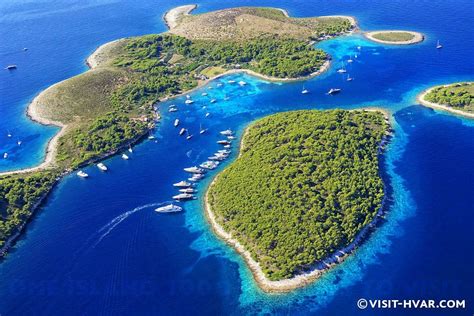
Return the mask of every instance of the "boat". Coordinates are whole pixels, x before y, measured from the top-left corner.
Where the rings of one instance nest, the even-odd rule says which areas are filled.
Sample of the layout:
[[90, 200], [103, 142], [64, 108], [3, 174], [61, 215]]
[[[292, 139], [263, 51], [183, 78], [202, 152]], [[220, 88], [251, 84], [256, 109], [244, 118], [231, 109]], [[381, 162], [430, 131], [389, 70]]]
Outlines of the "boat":
[[28, 48], [23, 48], [23, 51], [28, 51]]
[[233, 131], [229, 129], [223, 131], [221, 131], [220, 134], [225, 136], [229, 136], [233, 135]]
[[210, 115], [210, 113], [208, 111], [205, 115], [205, 117], [209, 117]]
[[232, 84], [236, 82], [235, 80], [228, 80], [227, 82], [230, 84]]
[[190, 95], [186, 95], [186, 98], [189, 99], [192, 97]]
[[82, 178], [87, 178], [89, 175], [83, 171], [82, 170], [78, 172], [77, 171], [77, 176], [81, 177]]
[[21, 146], [22, 142], [21, 140], [18, 140], [17, 143], [18, 146]]
[[222, 146], [225, 148], [231, 148], [231, 145], [229, 144]]
[[182, 128], [179, 133], [180, 136], [184, 134], [186, 131], [187, 133], [187, 129], [183, 128]]
[[351, 75], [348, 75], [346, 81], [353, 81], [353, 78], [351, 77], [349, 76]]
[[189, 99], [185, 101], [185, 104], [190, 104], [194, 103], [194, 101]]
[[235, 140], [236, 138], [236, 137], [231, 135], [226, 137], [228, 138], [226, 139], [231, 140]]
[[151, 135], [149, 136], [148, 137], [149, 140], [154, 140], [155, 138], [155, 136], [153, 135]]
[[182, 188], [184, 189], [179, 189], [179, 192], [184, 193], [194, 193], [196, 192], [195, 189], [191, 188]]
[[219, 162], [215, 161], [209, 161], [211, 160], [207, 161], [201, 164], [200, 165], [201, 168], [212, 170], [216, 168], [219, 164]]
[[130, 153], [133, 153], [133, 150], [131, 146], [130, 146], [128, 150]]
[[171, 108], [169, 108], [169, 112], [176, 112], [179, 110], [177, 108], [173, 107]]
[[174, 183], [173, 186], [175, 187], [179, 187], [184, 188], [192, 186], [192, 184], [185, 181], [181, 181], [177, 183]]
[[361, 50], [362, 47], [361, 46], [357, 46], [357, 49], [360, 50]]
[[174, 104], [173, 104], [168, 107], [169, 109], [178, 107]]
[[215, 103], [218, 101], [216, 99], [212, 99], [211, 98], [210, 103]]
[[343, 67], [337, 70], [337, 72], [342, 74], [347, 72], [347, 69], [346, 71], [344, 64]]
[[240, 81], [237, 83], [241, 86], [245, 86], [247, 83], [244, 81]]
[[186, 139], [189, 140], [194, 136], [192, 134], [188, 134], [190, 135], [187, 135]]
[[226, 140], [220, 140], [216, 142], [219, 144], [222, 145], [230, 145], [230, 141]]
[[11, 131], [10, 133], [8, 130], [7, 137], [12, 137]]
[[195, 199], [194, 195], [186, 193], [181, 193], [179, 194], [172, 197], [172, 198], [176, 200], [186, 200]]
[[198, 174], [206, 172], [204, 170], [195, 166], [191, 167], [185, 168], [183, 170], [190, 173], [194, 173]]
[[308, 94], [309, 92], [310, 91], [303, 86], [303, 88], [301, 92], [303, 94]]
[[181, 212], [183, 209], [179, 206], [172, 204], [170, 204], [165, 206], [156, 208], [155, 211], [159, 213], [170, 213]]
[[230, 97], [226, 97], [228, 96], [224, 97], [225, 102], [226, 101], [230, 100]]
[[13, 65], [8, 65], [4, 68], [7, 70], [12, 70], [17, 69], [17, 65], [15, 65], [11, 64]]
[[209, 95], [207, 94], [209, 93], [204, 92], [200, 95], [205, 96]]
[[106, 171], [108, 170], [107, 166], [103, 163], [98, 163], [97, 166], [101, 171]]
[[347, 61], [348, 63], [352, 63], [353, 61], [352, 57], [351, 55]]
[[125, 160], [128, 160], [129, 158], [126, 154], [122, 154], [121, 158]]
[[218, 150], [217, 152], [221, 154], [229, 154], [232, 152], [229, 150], [224, 150], [226, 149], [222, 150]]
[[204, 179], [204, 174], [194, 174], [192, 177], [188, 178], [189, 181], [196, 182], [202, 179], [203, 177]]
[[178, 126], [180, 122], [179, 119], [176, 119], [174, 122], [174, 127], [177, 127]]
[[201, 123], [200, 126], [200, 134], [204, 134], [207, 130], [208, 129], [203, 129]]
[[8, 153], [4, 153], [3, 156], [4, 159], [7, 159], [8, 157]]
[[336, 94], [341, 92], [341, 89], [337, 88], [331, 88], [328, 92], [327, 94], [331, 95]]
[[221, 83], [217, 83], [217, 87], [220, 87], [224, 85]]
[[356, 60], [358, 57], [358, 55], [356, 53], [354, 57]]
[[439, 40], [438, 39], [436, 47], [438, 49], [440, 49], [444, 46], [441, 45]]

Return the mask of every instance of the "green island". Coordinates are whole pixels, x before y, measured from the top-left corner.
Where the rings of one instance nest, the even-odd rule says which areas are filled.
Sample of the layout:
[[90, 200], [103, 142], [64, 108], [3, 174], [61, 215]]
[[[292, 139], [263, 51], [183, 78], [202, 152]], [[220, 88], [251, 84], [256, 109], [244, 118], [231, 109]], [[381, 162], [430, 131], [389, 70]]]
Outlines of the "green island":
[[206, 197], [207, 212], [215, 231], [245, 256], [257, 281], [263, 289], [270, 291], [285, 291], [307, 283], [305, 278], [292, 282], [292, 278], [312, 270], [330, 256], [355, 242], [358, 234], [373, 221], [382, 206], [384, 197], [384, 185], [380, 175], [379, 158], [380, 149], [386, 142], [390, 127], [387, 119], [382, 112], [358, 110], [354, 111], [334, 110], [327, 111], [303, 110], [275, 114], [256, 121], [248, 127], [243, 137], [240, 155], [230, 166], [220, 173], [209, 187]]
[[424, 40], [424, 35], [420, 33], [412, 31], [386, 30], [388, 31], [380, 31], [366, 32], [365, 36], [369, 39], [376, 42], [387, 44], [404, 45], [408, 45], [418, 43]]
[[421, 104], [432, 108], [445, 110], [451, 112], [469, 117], [474, 118], [474, 82], [462, 82], [448, 85], [438, 86], [429, 89], [421, 94], [418, 98]]
[[[110, 156], [144, 138], [160, 119], [155, 110], [160, 100], [184, 93], [201, 85], [212, 77], [231, 71], [247, 71], [271, 80], [296, 80], [319, 73], [328, 62], [330, 56], [310, 45], [316, 40], [350, 32], [355, 26], [355, 21], [348, 17], [290, 18], [282, 10], [270, 8], [236, 8], [195, 15], [188, 14], [196, 6], [182, 6], [169, 11], [164, 18], [170, 28], [169, 32], [123, 39], [108, 43], [102, 46], [88, 59], [89, 71], [51, 86], [36, 97], [28, 107], [28, 116], [41, 123], [60, 126], [61, 130], [50, 142], [45, 161], [38, 167], [0, 174], [0, 254], [4, 254], [38, 206], [60, 177], [67, 173]], [[261, 28], [249, 29], [249, 21], [257, 23]]]

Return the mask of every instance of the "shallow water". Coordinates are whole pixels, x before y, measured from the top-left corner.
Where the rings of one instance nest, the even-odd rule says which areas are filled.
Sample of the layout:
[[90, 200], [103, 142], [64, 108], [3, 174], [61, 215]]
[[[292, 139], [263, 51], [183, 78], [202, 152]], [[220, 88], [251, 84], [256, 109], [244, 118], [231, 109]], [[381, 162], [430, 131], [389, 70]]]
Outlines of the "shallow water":
[[[335, 59], [329, 72], [304, 84], [312, 93], [301, 95], [302, 83], [272, 84], [246, 75], [233, 75], [212, 83], [191, 94], [196, 103], [187, 107], [182, 97], [161, 105], [177, 104], [180, 110], [175, 113], [163, 112], [163, 119], [155, 133], [157, 139], [136, 146], [129, 162], [116, 157], [105, 161], [111, 171], [104, 175], [95, 167], [85, 168], [91, 179], [83, 180], [71, 174], [62, 180], [28, 228], [27, 232], [0, 267], [0, 314], [85, 314], [228, 313], [233, 314], [271, 312], [285, 314], [347, 315], [358, 312], [355, 302], [361, 297], [375, 299], [456, 298], [474, 302], [472, 238], [474, 205], [472, 160], [474, 155], [474, 124], [469, 120], [436, 112], [416, 104], [416, 94], [432, 84], [473, 79], [474, 67], [471, 56], [474, 42], [468, 23], [474, 16], [471, 2], [462, 0], [453, 2], [427, 2], [399, 1], [375, 5], [370, 2], [321, 1], [308, 4], [303, 1], [281, 1], [278, 5], [296, 16], [347, 14], [357, 16], [363, 29], [406, 28], [426, 33], [428, 39], [421, 44], [407, 47], [384, 46], [369, 42], [359, 35], [347, 36], [319, 44]], [[276, 112], [297, 109], [357, 108], [364, 106], [381, 106], [392, 112], [396, 135], [385, 156], [385, 166], [393, 192], [386, 221], [353, 256], [308, 287], [285, 295], [266, 295], [258, 289], [241, 258], [213, 235], [204, 217], [200, 200], [185, 203], [185, 213], [160, 215], [152, 211], [156, 206], [169, 200], [175, 191], [170, 185], [186, 177], [181, 168], [197, 164], [217, 149], [218, 131], [229, 128], [242, 132], [243, 128], [254, 119]], [[0, 161], [0, 171], [35, 165], [41, 161], [46, 143], [56, 130], [33, 123], [23, 115], [29, 100], [49, 85], [84, 71], [84, 59], [100, 44], [120, 37], [164, 31], [161, 14], [182, 2], [170, 1], [164, 6], [142, 0], [129, 3], [114, 1], [23, 1], [0, 3], [0, 64], [19, 64], [17, 72], [0, 71], [0, 151], [10, 153], [9, 159]], [[240, 5], [256, 5], [250, 1], [200, 2], [199, 12]], [[354, 81], [348, 82], [336, 71], [341, 61], [357, 54], [358, 58], [347, 68]], [[194, 135], [190, 142], [179, 136], [172, 123], [177, 116]], [[403, 314], [403, 310], [364, 310], [361, 314]], [[335, 86], [344, 89], [338, 96], [328, 96], [324, 93]], [[230, 79], [247, 81], [246, 87], [226, 83]], [[201, 195], [210, 180], [213, 173], [198, 186]], [[440, 51], [433, 48], [439, 38], [445, 47]], [[272, 1], [260, 1], [259, 6], [276, 6]], [[207, 134], [199, 135], [199, 126], [210, 129]], [[210, 104], [210, 98], [218, 98], [218, 103]], [[451, 309], [442, 314], [457, 313]]]

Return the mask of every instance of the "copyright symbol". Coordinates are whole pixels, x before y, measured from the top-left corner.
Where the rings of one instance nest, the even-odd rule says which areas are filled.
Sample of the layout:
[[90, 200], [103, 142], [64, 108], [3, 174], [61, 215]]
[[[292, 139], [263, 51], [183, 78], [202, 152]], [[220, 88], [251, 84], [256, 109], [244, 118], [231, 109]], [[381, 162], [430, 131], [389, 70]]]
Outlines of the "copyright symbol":
[[365, 299], [362, 298], [357, 301], [357, 305], [359, 309], [366, 309], [368, 305], [368, 303], [366, 299]]

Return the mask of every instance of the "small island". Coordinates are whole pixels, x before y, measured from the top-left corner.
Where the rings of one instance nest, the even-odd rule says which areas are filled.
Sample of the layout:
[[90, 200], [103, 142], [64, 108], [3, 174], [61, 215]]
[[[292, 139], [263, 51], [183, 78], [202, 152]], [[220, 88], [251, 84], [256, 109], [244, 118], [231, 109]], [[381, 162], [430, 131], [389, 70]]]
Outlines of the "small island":
[[189, 14], [196, 6], [192, 5], [175, 8], [165, 15], [165, 20], [170, 28], [169, 32], [121, 39], [102, 45], [87, 60], [90, 70], [84, 73], [53, 85], [39, 94], [28, 107], [27, 113], [32, 119], [41, 123], [60, 127], [60, 131], [49, 143], [45, 161], [37, 167], [0, 174], [0, 254], [4, 254], [57, 181], [65, 174], [115, 154], [146, 137], [159, 121], [159, 101], [191, 91], [217, 76], [238, 71], [245, 71], [269, 80], [299, 80], [317, 75], [328, 66], [330, 58], [323, 50], [314, 47], [313, 42], [323, 38], [328, 38], [352, 31], [355, 27], [355, 20], [349, 17], [291, 18], [282, 9], [264, 8], [235, 8], [195, 15]]
[[285, 292], [305, 285], [320, 276], [324, 270], [341, 261], [356, 247], [382, 210], [385, 189], [381, 176], [379, 157], [382, 149], [388, 140], [390, 127], [387, 116], [379, 111], [350, 111], [336, 110], [326, 111], [304, 110], [275, 114], [256, 121], [247, 128], [243, 137], [239, 158], [215, 178], [207, 191], [205, 204], [209, 220], [215, 232], [238, 251], [246, 260], [257, 282], [263, 290], [270, 292]]
[[443, 110], [470, 118], [474, 118], [474, 82], [463, 82], [459, 83], [455, 83], [447, 85], [437, 86], [431, 88], [425, 91], [418, 96], [418, 100], [422, 105], [436, 109]]
[[365, 32], [364, 35], [369, 39], [376, 42], [385, 44], [400, 45], [409, 45], [418, 43], [424, 41], [424, 35], [418, 32], [411, 31], [397, 30], [382, 30], [384, 31], [379, 31]]

